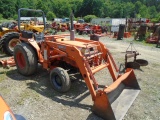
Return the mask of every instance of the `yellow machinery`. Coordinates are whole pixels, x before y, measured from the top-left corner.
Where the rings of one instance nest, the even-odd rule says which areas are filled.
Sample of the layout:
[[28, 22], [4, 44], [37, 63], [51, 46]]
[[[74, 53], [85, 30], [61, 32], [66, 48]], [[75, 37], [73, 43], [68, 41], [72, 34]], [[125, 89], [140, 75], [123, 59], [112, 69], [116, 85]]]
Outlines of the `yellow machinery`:
[[[12, 56], [13, 54], [14, 46], [18, 43], [20, 43], [19, 36], [19, 30], [17, 26], [16, 26], [12, 29], [10, 29], [1, 27], [0, 36], [1, 40], [0, 38], [0, 50], [6, 54]], [[25, 23], [21, 23], [21, 26], [20, 26], [22, 30], [37, 32], [42, 32], [44, 28], [44, 26], [43, 25], [39, 25], [35, 24], [35, 22], [33, 21], [32, 21]]]

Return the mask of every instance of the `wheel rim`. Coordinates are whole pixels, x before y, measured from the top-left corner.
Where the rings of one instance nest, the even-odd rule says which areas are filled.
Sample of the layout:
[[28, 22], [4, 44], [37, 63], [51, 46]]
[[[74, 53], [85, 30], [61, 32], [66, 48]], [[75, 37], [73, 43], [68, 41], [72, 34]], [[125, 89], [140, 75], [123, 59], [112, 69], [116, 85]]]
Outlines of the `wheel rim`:
[[61, 89], [62, 85], [62, 81], [60, 77], [58, 77], [60, 76], [56, 74], [55, 76], [55, 73], [52, 77], [52, 81], [54, 85], [55, 86], [59, 89]]
[[55, 77], [55, 81], [58, 86], [62, 86], [62, 82], [60, 77], [57, 75]]
[[12, 51], [13, 51], [15, 46], [19, 43], [20, 43], [20, 40], [16, 38], [14, 38], [10, 40], [8, 44], [9, 49]]
[[18, 66], [22, 69], [25, 68], [26, 65], [24, 55], [20, 52], [19, 51], [16, 55], [16, 58]]

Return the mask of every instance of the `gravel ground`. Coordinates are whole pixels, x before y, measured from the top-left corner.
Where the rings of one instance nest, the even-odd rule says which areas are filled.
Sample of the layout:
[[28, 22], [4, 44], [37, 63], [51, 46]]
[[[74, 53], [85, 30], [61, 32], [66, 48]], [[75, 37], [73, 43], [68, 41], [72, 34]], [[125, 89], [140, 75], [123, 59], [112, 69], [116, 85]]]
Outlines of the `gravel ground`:
[[[75, 80], [73, 80], [72, 85], [70, 91], [64, 94], [59, 93], [52, 89], [49, 80], [49, 73], [40, 66], [36, 74], [32, 76], [26, 77], [23, 76], [18, 73], [15, 66], [9, 69], [10, 70], [0, 68], [0, 93], [9, 105], [16, 116], [20, 120], [80, 120], [102, 120], [91, 112], [91, 107], [93, 103], [91, 97], [87, 88], [83, 80], [82, 81], [80, 76], [76, 76]], [[159, 110], [160, 104], [160, 61], [158, 56], [160, 56], [160, 48], [155, 48], [155, 45], [149, 45], [143, 44], [139, 42], [134, 42], [134, 46], [140, 54], [137, 58], [140, 59], [144, 59], [148, 61], [148, 65], [144, 66], [139, 69], [134, 70], [136, 77], [141, 88], [141, 92], [140, 93], [125, 116], [123, 120], [160, 120], [160, 108]], [[132, 40], [132, 38], [128, 39], [120, 40], [115, 39], [106, 37], [102, 37], [99, 41], [103, 42], [110, 51], [117, 64], [124, 63], [124, 59], [125, 53], [124, 53]], [[103, 71], [95, 76], [103, 83], [106, 76], [111, 76]], [[8, 58], [6, 56], [1, 54], [0, 57], [2, 59]], [[90, 37], [84, 36], [78, 36], [81, 37], [85, 37], [87, 40]], [[111, 77], [107, 77], [108, 80]]]

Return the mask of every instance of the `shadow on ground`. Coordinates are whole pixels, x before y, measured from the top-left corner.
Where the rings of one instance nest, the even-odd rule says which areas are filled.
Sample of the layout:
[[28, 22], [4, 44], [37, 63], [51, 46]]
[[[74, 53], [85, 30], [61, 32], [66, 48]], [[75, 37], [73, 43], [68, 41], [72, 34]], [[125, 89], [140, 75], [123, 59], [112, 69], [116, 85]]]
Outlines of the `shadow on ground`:
[[5, 54], [2, 54], [0, 51], [0, 58], [3, 58], [10, 57]]
[[[13, 80], [20, 81], [30, 81], [26, 83], [29, 89], [31, 89], [44, 96], [64, 105], [66, 105], [72, 107], [76, 107], [84, 109], [91, 111], [91, 109], [92, 105], [88, 104], [83, 104], [81, 101], [83, 100], [90, 95], [90, 94], [86, 85], [80, 74], [73, 76], [72, 77], [71, 82], [72, 80], [71, 88], [68, 92], [64, 93], [63, 94], [58, 92], [53, 89], [52, 88], [52, 87], [49, 80], [49, 72], [45, 70], [40, 66], [39, 67], [37, 73], [31, 76], [24, 76], [18, 73], [16, 69], [6, 72], [6, 75]], [[101, 119], [92, 113], [88, 116], [87, 120], [96, 120]], [[90, 99], [92, 99], [91, 96]]]

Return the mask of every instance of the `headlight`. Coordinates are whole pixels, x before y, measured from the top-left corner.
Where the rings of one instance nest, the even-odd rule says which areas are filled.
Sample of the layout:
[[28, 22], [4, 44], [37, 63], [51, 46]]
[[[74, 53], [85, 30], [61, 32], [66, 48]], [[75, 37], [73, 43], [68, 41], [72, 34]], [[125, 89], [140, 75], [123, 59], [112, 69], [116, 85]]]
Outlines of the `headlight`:
[[7, 110], [4, 114], [4, 120], [14, 120], [10, 112], [8, 111]]
[[88, 48], [83, 48], [81, 49], [81, 53], [84, 55], [89, 55], [97, 53], [98, 51], [96, 46]]

